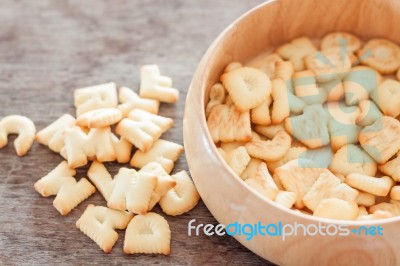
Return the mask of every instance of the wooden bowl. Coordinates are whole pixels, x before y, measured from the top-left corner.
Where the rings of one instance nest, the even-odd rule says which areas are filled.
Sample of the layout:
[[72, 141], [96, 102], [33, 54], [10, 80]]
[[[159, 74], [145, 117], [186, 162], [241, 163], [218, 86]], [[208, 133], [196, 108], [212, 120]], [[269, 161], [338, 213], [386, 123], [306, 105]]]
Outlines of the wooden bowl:
[[384, 37], [400, 44], [400, 2], [395, 0], [279, 0], [269, 1], [252, 10], [233, 23], [215, 40], [202, 59], [196, 71], [187, 97], [184, 124], [184, 141], [187, 159], [192, 177], [205, 204], [219, 222], [226, 225], [234, 222], [254, 224], [260, 222], [264, 224], [274, 223], [293, 224], [349, 225], [349, 230], [358, 229], [362, 226], [382, 226], [383, 236], [358, 235], [351, 232], [349, 236], [323, 236], [319, 234], [312, 236], [304, 236], [301, 230], [299, 235], [287, 237], [284, 241], [278, 236], [256, 236], [248, 242], [245, 235], [235, 237], [239, 242], [258, 255], [277, 264], [288, 265], [400, 265], [400, 253], [394, 252], [400, 246], [400, 217], [377, 221], [340, 221], [318, 218], [283, 208], [261, 197], [248, 188], [240, 178], [236, 176], [219, 155], [207, 129], [204, 107], [211, 86], [218, 81], [225, 66], [232, 61], [246, 62], [258, 55], [296, 37], [303, 36], [319, 38], [330, 32], [339, 30], [351, 32], [362, 38]]

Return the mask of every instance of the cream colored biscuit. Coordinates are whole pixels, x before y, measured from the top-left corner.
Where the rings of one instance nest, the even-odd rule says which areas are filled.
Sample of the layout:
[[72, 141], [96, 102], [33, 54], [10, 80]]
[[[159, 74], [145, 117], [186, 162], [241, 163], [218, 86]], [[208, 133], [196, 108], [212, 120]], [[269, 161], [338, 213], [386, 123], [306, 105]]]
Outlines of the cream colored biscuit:
[[400, 182], [400, 151], [395, 158], [386, 162], [385, 164], [382, 164], [378, 166], [379, 170], [383, 173], [390, 176], [394, 181], [399, 182]]
[[245, 147], [241, 146], [229, 152], [225, 151], [225, 159], [227, 163], [234, 172], [239, 176], [241, 176], [241, 175], [246, 168], [251, 159]]
[[277, 48], [276, 52], [283, 58], [292, 62], [294, 67], [294, 71], [300, 71], [305, 69], [305, 64], [304, 66], [303, 58], [308, 55], [315, 53], [317, 50], [309, 38], [305, 37], [302, 37], [294, 39], [289, 43], [285, 44]]
[[283, 60], [277, 53], [273, 53], [271, 54], [265, 53], [257, 57], [246, 65], [247, 67], [251, 67], [256, 68], [267, 74], [270, 79], [271, 79], [275, 78], [276, 64], [276, 62], [284, 61]]
[[382, 114], [378, 107], [377, 107], [373, 101], [367, 100], [363, 100], [359, 102], [359, 106], [360, 112], [356, 119], [356, 123], [359, 125], [364, 127], [373, 124], [376, 120], [381, 118]]
[[345, 181], [345, 176], [339, 173], [334, 173], [336, 177], [340, 180], [341, 183], [344, 183]]
[[390, 213], [394, 216], [399, 216], [400, 214], [400, 205], [397, 203], [389, 202], [391, 203], [386, 202], [382, 202], [380, 203], [379, 203], [370, 207], [369, 210], [370, 213], [374, 213], [378, 211], [385, 211]]
[[354, 144], [358, 143], [358, 137], [359, 133], [361, 130], [361, 128], [355, 124], [344, 124], [340, 122], [338, 122], [335, 118], [331, 118], [329, 121], [328, 125], [329, 133], [330, 133], [331, 145], [333, 151], [336, 151], [341, 148], [349, 144]]
[[119, 89], [119, 99], [120, 105], [119, 103], [118, 108], [121, 112], [123, 117], [127, 117], [129, 113], [135, 109], [140, 109], [148, 112], [154, 114], [158, 114], [160, 102], [159, 101], [151, 99], [142, 98], [136, 93], [132, 90], [126, 87], [123, 87]]
[[390, 192], [390, 198], [393, 200], [400, 200], [400, 186], [398, 185], [394, 186], [393, 186]]
[[338, 122], [345, 125], [353, 125], [355, 122], [360, 113], [360, 109], [356, 106], [346, 106], [346, 105], [339, 102], [329, 102], [327, 105], [327, 110], [332, 118]]
[[239, 62], [232, 62], [230, 63], [225, 67], [224, 72], [225, 73], [239, 69], [243, 67], [243, 65]]
[[340, 183], [336, 188], [334, 188], [332, 192], [331, 197], [342, 199], [346, 201], [353, 201], [355, 202], [359, 193], [359, 191], [355, 189], [344, 183]]
[[125, 235], [124, 247], [123, 248], [125, 254], [135, 254], [139, 253], [152, 254], [161, 254], [168, 255], [170, 254], [170, 250], [171, 232], [167, 221], [163, 217], [156, 213], [148, 213], [144, 215], [136, 215], [129, 223]]
[[362, 66], [358, 66], [351, 69], [350, 70], [343, 80], [343, 84], [345, 95], [345, 101], [347, 105], [357, 105], [361, 101], [369, 99], [369, 94], [378, 87], [381, 78], [379, 74], [373, 69], [368, 67]]
[[69, 167], [65, 160], [54, 169], [35, 183], [35, 190], [45, 197], [56, 195], [56, 196], [53, 202], [54, 207], [58, 210], [61, 215], [66, 215], [73, 209], [96, 191], [95, 187], [91, 185], [89, 181], [85, 178], [82, 178], [78, 183], [73, 176], [76, 174], [75, 170]]
[[362, 220], [363, 218], [363, 216], [367, 216], [369, 214], [368, 211], [365, 206], [359, 206], [359, 214], [357, 218], [357, 220]]
[[359, 205], [367, 207], [369, 207], [373, 205], [375, 205], [376, 200], [376, 196], [370, 193], [366, 192], [364, 192], [360, 191], [356, 199], [356, 203]]
[[180, 215], [189, 211], [195, 207], [200, 199], [200, 195], [199, 195], [193, 182], [186, 172], [185, 170], [171, 176], [176, 182], [176, 186], [167, 192], [161, 199], [159, 203], [164, 213], [174, 216]]
[[101, 108], [108, 108], [108, 107], [112, 108], [117, 107], [118, 103], [116, 84], [112, 82], [78, 89], [74, 90], [74, 103], [76, 108], [76, 113], [77, 117], [89, 111]]
[[[288, 89], [287, 95], [288, 99], [290, 112], [295, 115], [298, 115], [302, 113], [304, 109], [307, 105], [304, 101], [295, 95]], [[286, 81], [287, 87], [290, 87], [291, 81]], [[325, 97], [324, 95], [323, 97]]]
[[318, 205], [323, 199], [330, 198], [337, 198], [342, 199], [346, 201], [355, 201], [358, 195], [358, 191], [352, 188], [346, 184], [341, 183], [341, 181], [334, 175], [328, 171], [326, 171], [320, 175], [320, 176], [303, 198], [303, 203], [311, 210], [315, 210]]
[[313, 214], [314, 216], [319, 217], [332, 219], [339, 220], [353, 220], [357, 218], [359, 212], [357, 204], [354, 202], [349, 202], [341, 199], [335, 198], [329, 198], [321, 201], [315, 210]]
[[35, 190], [40, 193], [44, 197], [48, 197], [56, 194], [60, 190], [62, 185], [75, 184], [77, 180], [69, 178], [62, 178], [65, 177], [73, 177], [76, 173], [75, 169], [69, 167], [67, 162], [63, 160], [58, 166], [45, 176], [43, 177], [34, 184]]
[[271, 82], [268, 76], [263, 72], [255, 68], [244, 67], [223, 74], [221, 77], [221, 81], [224, 86], [228, 92], [234, 103], [237, 107], [240, 112], [244, 112], [249, 110], [257, 106], [263, 102], [271, 93]]
[[11, 115], [3, 118], [0, 122], [0, 149], [4, 147], [8, 144], [8, 135], [12, 134], [16, 134], [19, 136], [14, 140], [14, 145], [16, 152], [18, 156], [25, 156], [32, 146], [35, 138], [36, 129], [34, 123], [28, 118], [24, 116], [16, 115]]
[[65, 130], [65, 146], [60, 153], [68, 160], [69, 167], [75, 168], [86, 165], [89, 158], [95, 158], [100, 162], [114, 161], [116, 157], [115, 154], [114, 148], [111, 141], [110, 135], [111, 131], [110, 127], [102, 128], [95, 128], [90, 130], [89, 134], [86, 135], [79, 127], [75, 126], [76, 127], [69, 128]]
[[[232, 152], [234, 150], [240, 147], [245, 145], [247, 143], [245, 142], [221, 142], [219, 146], [222, 150], [223, 149], [226, 154], [228, 154]], [[256, 139], [258, 139], [257, 137]], [[254, 137], [253, 138], [254, 140]]]
[[372, 124], [364, 128], [359, 135], [359, 141], [364, 150], [381, 165], [385, 163], [400, 150], [400, 138], [398, 137], [400, 134], [400, 122], [396, 119], [389, 116], [384, 116], [380, 119], [378, 119]]
[[242, 141], [248, 141], [252, 139], [252, 134], [250, 116], [249, 111], [241, 113], [237, 109], [234, 105], [229, 106], [224, 104], [220, 105], [216, 105], [211, 111], [207, 121], [208, 128], [213, 141], [217, 143], [221, 141], [225, 142]]
[[310, 70], [304, 70], [306, 71], [295, 72], [293, 75], [293, 82], [295, 95], [307, 104], [314, 104], [318, 103], [323, 104], [327, 99], [328, 95], [325, 89], [319, 88], [316, 83], [316, 79], [314, 73]]
[[279, 191], [277, 195], [276, 194], [275, 202], [278, 204], [287, 208], [291, 208], [296, 201], [297, 196], [296, 193], [292, 192], [284, 191]]
[[145, 65], [141, 67], [140, 72], [141, 83], [140, 84], [140, 90], [139, 94], [141, 97], [148, 98], [160, 101], [160, 102], [173, 103], [177, 102], [179, 98], [179, 91], [172, 87], [172, 79], [166, 76], [161, 76], [159, 68], [157, 65]]
[[123, 211], [114, 210], [101, 206], [95, 206], [90, 203], [85, 211], [76, 223], [76, 227], [82, 232], [94, 241], [105, 253], [109, 253], [112, 249], [118, 238], [118, 234], [114, 229], [118, 229], [122, 230], [126, 228], [129, 222], [132, 218], [133, 214]]
[[285, 125], [286, 131], [309, 148], [318, 148], [327, 145], [330, 141], [328, 129], [328, 122], [330, 117], [327, 111], [323, 108], [321, 104], [316, 104], [305, 107], [302, 115], [289, 117], [285, 121]]
[[163, 168], [169, 173], [171, 172], [174, 166], [174, 162], [177, 161], [180, 155], [183, 151], [183, 146], [166, 140], [158, 139], [153, 145], [147, 152], [143, 152], [139, 150], [135, 152], [130, 162], [130, 165], [137, 168], [140, 168], [147, 164], [151, 162], [156, 162], [162, 165]]
[[177, 183], [175, 179], [174, 179], [165, 171], [161, 165], [155, 162], [151, 162], [144, 166], [140, 171], [141, 172], [147, 173], [156, 176], [158, 181], [156, 186], [153, 192], [149, 203], [148, 210], [149, 211], [153, 210], [152, 209], [160, 200], [166, 193], [175, 187]]
[[173, 123], [173, 120], [169, 118], [156, 115], [147, 112], [139, 109], [134, 109], [127, 117], [120, 121], [116, 128], [116, 133], [123, 137], [130, 142], [141, 151], [146, 152], [151, 148], [155, 141], [157, 141], [162, 134], [172, 127]]
[[107, 202], [109, 200], [115, 186], [116, 180], [117, 179], [113, 179], [104, 165], [105, 164], [95, 161], [94, 161], [90, 167], [87, 174], [91, 182], [92, 182], [102, 195]]
[[253, 140], [245, 145], [245, 147], [249, 155], [256, 158], [268, 161], [275, 161], [280, 159], [284, 157], [284, 156], [288, 151], [291, 145], [292, 140], [289, 134], [284, 131], [279, 131], [275, 137], [271, 140], [265, 140], [267, 141], [259, 140]]
[[324, 36], [321, 42], [321, 50], [325, 50], [329, 48], [336, 47], [340, 47], [351, 53], [356, 51], [360, 49], [361, 45], [361, 42], [359, 38], [352, 34], [345, 32], [333, 32]]
[[279, 131], [286, 131], [283, 123], [279, 123], [281, 124], [274, 124], [266, 126], [259, 125], [255, 125], [254, 130], [258, 133], [270, 139], [273, 139]]
[[113, 145], [114, 150], [116, 157], [117, 162], [120, 163], [127, 163], [129, 162], [131, 158], [131, 154], [133, 146], [130, 142], [123, 137], [118, 138], [115, 134], [111, 133], [110, 136], [112, 145]]
[[361, 63], [360, 62], [356, 54], [347, 52], [347, 56], [349, 57], [351, 64], [352, 67], [357, 66]]
[[346, 183], [352, 187], [369, 193], [378, 196], [387, 196], [395, 182], [389, 177], [385, 176], [379, 178], [377, 177], [365, 175], [357, 173], [352, 173], [346, 176]]
[[342, 79], [347, 73], [351, 67], [351, 62], [347, 54], [342, 52], [341, 48], [336, 47], [332, 47], [313, 54], [309, 55], [304, 58], [304, 61], [307, 68], [314, 72], [317, 81], [323, 83], [338, 79]]
[[327, 92], [327, 101], [330, 102], [340, 101], [344, 96], [345, 95], [342, 81], [338, 79], [335, 79], [328, 82], [319, 84], [319, 87], [323, 89]]
[[267, 162], [268, 168], [273, 174], [277, 168], [285, 164], [290, 161], [300, 158], [300, 157], [305, 158], [307, 150], [307, 148], [303, 147], [291, 147], [285, 155], [280, 160], [274, 161], [269, 161]]
[[275, 64], [275, 78], [280, 78], [284, 80], [285, 81], [291, 80], [294, 72], [294, 67], [292, 62], [290, 61], [277, 61]]
[[337, 102], [329, 102], [327, 105], [327, 109], [332, 118], [329, 121], [328, 126], [331, 142], [332, 151], [336, 151], [342, 147], [348, 144], [354, 144], [358, 143], [358, 136], [361, 128], [355, 124], [355, 122], [360, 112], [359, 108], [356, 106], [348, 106], [341, 104]]
[[258, 167], [263, 161], [263, 160], [255, 158], [250, 158], [250, 160], [245, 169], [240, 176], [242, 180], [245, 180], [255, 175], [258, 169]]
[[221, 83], [215, 83], [210, 89], [209, 96], [209, 100], [206, 107], [206, 117], [208, 118], [213, 107], [219, 104], [223, 104], [225, 99], [226, 92], [225, 89]]
[[368, 220], [385, 219], [393, 217], [393, 214], [387, 211], [378, 210], [373, 213], [374, 214], [363, 215], [358, 217], [357, 220], [361, 220], [365, 221]]
[[136, 214], [144, 214], [148, 212], [148, 207], [154, 190], [157, 184], [157, 178], [155, 175], [144, 172], [139, 173], [132, 169], [121, 168], [115, 178], [116, 182], [113, 190], [107, 203], [107, 207], [114, 209], [124, 211], [122, 210], [127, 210]]
[[76, 120], [76, 125], [80, 126], [81, 127], [96, 128], [100, 128], [109, 126], [113, 125], [117, 123], [122, 119], [122, 115], [121, 111], [115, 108], [101, 108], [99, 109], [93, 110], [85, 113], [79, 116]]
[[252, 189], [261, 195], [261, 196], [271, 200], [274, 200], [279, 191], [279, 190], [271, 176], [268, 171], [268, 169], [265, 163], [261, 163], [258, 167], [256, 172], [255, 175], [251, 176], [247, 179], [245, 181], [246, 184]]
[[264, 179], [267, 183], [269, 187], [273, 188], [278, 189], [278, 187], [275, 182], [275, 181], [271, 175], [266, 163], [265, 162], [261, 162], [260, 166], [259, 164], [257, 170], [255, 173], [255, 177], [257, 175]]
[[315, 210], [322, 200], [332, 197], [331, 195], [333, 190], [340, 184], [341, 184], [337, 177], [330, 172], [326, 171], [322, 173], [311, 187], [306, 193], [303, 198], [302, 201], [307, 208], [315, 212]]
[[53, 202], [54, 207], [58, 210], [61, 215], [66, 215], [74, 209], [78, 205], [90, 196], [96, 192], [95, 187], [85, 178], [81, 178], [76, 184], [72, 185], [73, 184], [62, 185], [55, 198]]
[[285, 82], [283, 79], [274, 79], [272, 82], [272, 96], [273, 100], [272, 111], [271, 119], [273, 124], [278, 124], [285, 120], [290, 114], [290, 104], [288, 96], [288, 93]]
[[373, 176], [377, 173], [377, 165], [375, 161], [363, 150], [358, 146], [351, 144], [344, 146], [338, 150], [336, 152], [333, 156], [331, 163], [328, 168], [333, 172], [341, 174], [346, 176], [352, 173], [356, 173]]
[[55, 152], [59, 153], [65, 145], [64, 138], [64, 130], [75, 126], [75, 118], [68, 114], [64, 114], [59, 118], [55, 121], [37, 133], [35, 139], [38, 142], [49, 147], [49, 149]]
[[271, 123], [270, 110], [270, 106], [272, 102], [272, 97], [270, 96], [265, 100], [258, 106], [250, 110], [251, 118], [251, 122], [255, 124], [264, 125], [270, 125]]
[[384, 114], [389, 116], [396, 117], [400, 115], [400, 82], [391, 79], [387, 79], [380, 84], [377, 89], [373, 90], [370, 95], [371, 99], [377, 104]]
[[362, 64], [369, 66], [377, 70], [382, 74], [393, 74], [399, 69], [400, 65], [400, 50], [399, 46], [389, 40], [376, 38], [368, 41], [357, 53], [358, 57], [359, 57]]
[[292, 160], [276, 169], [273, 176], [276, 184], [278, 179], [280, 183], [281, 182], [286, 191], [296, 192], [297, 197], [295, 207], [300, 209], [304, 207], [304, 204], [302, 200], [304, 196], [309, 190], [321, 174], [327, 169], [319, 168], [317, 164], [310, 160], [301, 158], [301, 159]]

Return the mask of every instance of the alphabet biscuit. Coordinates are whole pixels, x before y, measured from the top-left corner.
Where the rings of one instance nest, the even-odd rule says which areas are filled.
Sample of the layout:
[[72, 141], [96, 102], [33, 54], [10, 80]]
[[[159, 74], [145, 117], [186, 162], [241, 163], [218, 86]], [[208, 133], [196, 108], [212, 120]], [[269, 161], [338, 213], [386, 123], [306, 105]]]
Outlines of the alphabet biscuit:
[[36, 129], [34, 123], [28, 118], [24, 116], [16, 115], [11, 115], [3, 118], [0, 122], [0, 149], [4, 147], [8, 144], [8, 134], [16, 134], [19, 136], [14, 140], [14, 145], [17, 155], [21, 157], [27, 154], [31, 147], [34, 141], [35, 137]]

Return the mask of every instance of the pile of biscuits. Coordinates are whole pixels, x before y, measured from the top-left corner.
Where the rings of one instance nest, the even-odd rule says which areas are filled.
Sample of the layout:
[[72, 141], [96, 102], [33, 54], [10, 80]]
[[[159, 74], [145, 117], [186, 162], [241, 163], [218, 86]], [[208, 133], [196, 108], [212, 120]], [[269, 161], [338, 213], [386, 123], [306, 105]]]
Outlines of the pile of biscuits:
[[[196, 206], [200, 197], [191, 179], [185, 171], [170, 175], [176, 161], [183, 151], [183, 146], [160, 138], [173, 124], [172, 119], [158, 115], [160, 102], [175, 103], [179, 96], [178, 90], [172, 87], [172, 79], [161, 75], [157, 65], [146, 65], [141, 67], [141, 82], [139, 95], [127, 87], [120, 88], [118, 93], [114, 82], [75, 90], [74, 97], [77, 119], [67, 113], [37, 133], [33, 122], [26, 117], [13, 115], [3, 118], [0, 122], [0, 148], [6, 146], [8, 134], [19, 134], [14, 143], [18, 155], [23, 156], [28, 152], [35, 140], [59, 154], [65, 159], [53, 170], [35, 183], [34, 188], [44, 197], [55, 196], [53, 204], [60, 214], [66, 215], [86, 199], [98, 190], [107, 202], [107, 207], [89, 205], [76, 224], [79, 229], [97, 243], [104, 252], [109, 253], [119, 237], [115, 229], [126, 229], [124, 248], [125, 254], [148, 253], [169, 255], [170, 251], [171, 232], [167, 221], [159, 214], [150, 211], [158, 203], [165, 214], [175, 216], [183, 214]], [[109, 173], [103, 163], [114, 161], [128, 163], [138, 170], [122, 167], [114, 178]], [[92, 160], [87, 174], [88, 178], [75, 179], [76, 168], [87, 165]], [[112, 132], [114, 127], [116, 135]]]
[[279, 47], [272, 53], [261, 55], [244, 66], [238, 62], [229, 63], [220, 77], [220, 82], [213, 85], [209, 91], [209, 100], [205, 109], [209, 132], [222, 157], [235, 173], [252, 189], [267, 199], [287, 208], [319, 217], [343, 220], [367, 220], [385, 218], [400, 215], [400, 164], [400, 54], [400, 46], [385, 39], [372, 39], [364, 42], [352, 34], [344, 32], [336, 32], [325, 35], [321, 40], [311, 40], [306, 37], [301, 37]]

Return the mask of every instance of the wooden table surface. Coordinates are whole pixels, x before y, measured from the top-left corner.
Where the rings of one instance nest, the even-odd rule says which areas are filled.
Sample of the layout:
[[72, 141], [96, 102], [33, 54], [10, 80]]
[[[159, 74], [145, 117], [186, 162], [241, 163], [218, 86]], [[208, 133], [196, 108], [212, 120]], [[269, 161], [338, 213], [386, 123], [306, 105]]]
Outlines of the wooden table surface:
[[[35, 1], [1, 0], [0, 17], [0, 118], [13, 114], [25, 115], [31, 118], [39, 131], [64, 113], [74, 114], [73, 99], [74, 88], [114, 81], [119, 86], [127, 86], [137, 90], [139, 83], [138, 66], [149, 63], [158, 63], [163, 74], [173, 77], [174, 85], [182, 91], [179, 103], [175, 105], [162, 105], [160, 113], [175, 119], [175, 125], [163, 138], [183, 144], [182, 123], [185, 95], [196, 67], [205, 51], [215, 37], [239, 15], [263, 1], [257, 0], [216, 1], [212, 0], [104, 1], [89, 0], [59, 1], [43, 0]], [[187, 225], [191, 219], [196, 219], [198, 223], [217, 223], [202, 202], [191, 212], [178, 217], [166, 217], [172, 230], [171, 254], [167, 257], [160, 255], [124, 255], [122, 249], [124, 232], [120, 230], [120, 237], [110, 254], [104, 254], [93, 241], [75, 228], [75, 223], [89, 203], [105, 206], [105, 202], [98, 192], [80, 205], [67, 216], [62, 218], [52, 205], [53, 198], [42, 198], [33, 188], [34, 183], [61, 162], [62, 158], [36, 142], [26, 157], [18, 158], [11, 143], [0, 151], [0, 263], [5, 265], [82, 264], [190, 264], [194, 265], [211, 264], [267, 264], [264, 260], [247, 250], [231, 237], [188, 236]], [[186, 159], [182, 155], [173, 171], [187, 169]], [[106, 164], [114, 175], [121, 165]], [[87, 167], [78, 169], [78, 178], [86, 175]], [[162, 213], [157, 206], [156, 211]]]

